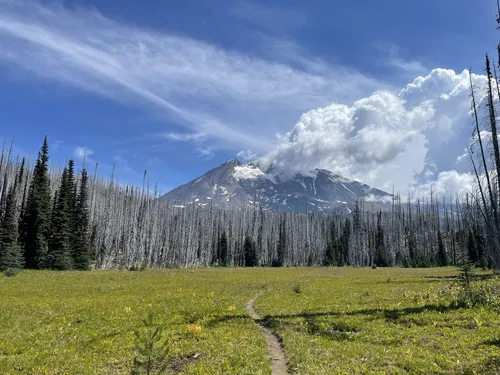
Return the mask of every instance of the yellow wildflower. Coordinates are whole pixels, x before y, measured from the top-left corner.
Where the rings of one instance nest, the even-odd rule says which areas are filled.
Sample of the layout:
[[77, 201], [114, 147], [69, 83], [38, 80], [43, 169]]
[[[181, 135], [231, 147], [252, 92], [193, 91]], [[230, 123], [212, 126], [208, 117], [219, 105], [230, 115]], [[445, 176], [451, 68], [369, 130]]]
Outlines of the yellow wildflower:
[[228, 311], [235, 311], [236, 309], [237, 308], [233, 305], [232, 305], [228, 307]]
[[200, 325], [196, 324], [190, 324], [188, 327], [188, 332], [194, 334], [200, 333], [202, 328]]

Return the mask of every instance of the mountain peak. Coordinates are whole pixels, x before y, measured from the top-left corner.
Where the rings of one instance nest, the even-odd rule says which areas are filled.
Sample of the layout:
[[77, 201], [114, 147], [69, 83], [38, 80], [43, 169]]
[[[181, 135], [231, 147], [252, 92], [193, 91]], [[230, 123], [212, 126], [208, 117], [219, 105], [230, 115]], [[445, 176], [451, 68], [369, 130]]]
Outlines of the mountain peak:
[[223, 165], [229, 165], [240, 166], [243, 164], [237, 159], [229, 159], [229, 160], [222, 164]]
[[229, 208], [251, 206], [258, 204], [267, 210], [280, 211], [311, 212], [330, 212], [334, 209], [349, 213], [357, 200], [363, 197], [369, 196], [375, 199], [387, 198], [390, 194], [361, 183], [357, 181], [350, 180], [324, 169], [311, 170], [309, 174], [297, 174], [292, 178], [281, 179], [279, 171], [272, 168], [263, 171], [258, 163], [242, 164], [238, 159], [231, 159], [220, 166], [211, 170], [202, 176], [167, 193], [163, 198], [183, 205], [190, 204], [202, 206], [209, 204]]

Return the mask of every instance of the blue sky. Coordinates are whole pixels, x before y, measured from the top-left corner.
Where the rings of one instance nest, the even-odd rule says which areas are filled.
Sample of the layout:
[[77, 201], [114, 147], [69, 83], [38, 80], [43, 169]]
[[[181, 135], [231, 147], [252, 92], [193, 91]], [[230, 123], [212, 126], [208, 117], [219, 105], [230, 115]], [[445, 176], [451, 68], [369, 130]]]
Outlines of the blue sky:
[[[495, 1], [440, 0], [411, 2], [391, 0], [369, 1], [255, 1], [192, 0], [176, 1], [94, 0], [62, 1], [0, 0], [0, 135], [8, 139], [14, 137], [18, 152], [35, 155], [45, 134], [50, 138], [52, 160], [62, 162], [70, 157], [80, 158], [85, 147], [90, 162], [98, 161], [102, 173], [109, 174], [114, 163], [117, 177], [126, 182], [141, 183], [144, 168], [164, 192], [201, 174], [240, 153], [240, 157], [256, 155], [267, 160], [304, 168], [325, 167], [383, 188], [395, 185], [401, 190], [410, 185], [428, 187], [430, 183], [443, 183], [443, 189], [465, 183], [468, 166], [459, 164], [470, 133], [463, 70], [471, 67], [476, 73], [482, 73], [484, 52], [493, 52], [499, 36], [495, 29]], [[343, 113], [367, 113], [368, 122], [361, 124], [363, 132], [349, 133], [352, 122], [340, 120]], [[329, 144], [322, 132], [337, 132]], [[452, 153], [443, 154], [443, 144], [454, 145]], [[336, 144], [350, 144], [344, 149]], [[443, 99], [443, 93], [454, 99]]]

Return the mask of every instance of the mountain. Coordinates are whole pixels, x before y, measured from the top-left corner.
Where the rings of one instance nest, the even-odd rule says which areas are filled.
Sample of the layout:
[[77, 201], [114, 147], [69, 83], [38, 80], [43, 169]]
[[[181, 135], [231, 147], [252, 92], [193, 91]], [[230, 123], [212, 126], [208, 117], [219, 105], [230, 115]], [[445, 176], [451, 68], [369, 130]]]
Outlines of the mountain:
[[202, 176], [169, 192], [161, 198], [170, 201], [173, 205], [183, 206], [191, 204], [202, 206], [212, 205], [222, 207], [242, 207], [259, 203], [264, 209], [283, 212], [287, 211], [304, 212], [329, 212], [337, 210], [350, 212], [355, 203], [359, 198], [369, 196], [375, 201], [390, 197], [390, 194], [357, 181], [347, 179], [324, 169], [315, 169], [307, 175], [298, 174], [291, 178], [285, 178], [272, 168], [263, 171], [257, 162], [243, 164], [236, 159], [232, 159], [216, 168], [212, 169]]

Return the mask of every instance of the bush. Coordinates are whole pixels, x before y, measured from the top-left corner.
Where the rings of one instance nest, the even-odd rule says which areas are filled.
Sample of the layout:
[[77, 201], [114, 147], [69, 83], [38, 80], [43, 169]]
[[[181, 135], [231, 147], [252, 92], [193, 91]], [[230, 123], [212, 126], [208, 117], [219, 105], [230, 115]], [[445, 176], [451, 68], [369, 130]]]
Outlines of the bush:
[[469, 308], [480, 306], [495, 307], [500, 307], [500, 285], [486, 282], [476, 282], [478, 283], [463, 284], [455, 288], [455, 292], [453, 295], [452, 306], [456, 307]]
[[484, 281], [463, 281], [449, 285], [442, 285], [437, 291], [436, 297], [441, 304], [449, 304], [450, 307], [455, 308], [472, 308], [480, 306], [494, 308], [500, 308], [500, 283], [494, 279]]
[[301, 294], [302, 293], [302, 289], [300, 283], [298, 283], [293, 287], [293, 291], [297, 294]]
[[6, 277], [12, 277], [16, 276], [20, 271], [21, 273], [21, 269], [15, 268], [8, 268], [4, 270], [3, 273]]
[[147, 268], [147, 262], [146, 260], [142, 260], [139, 266], [135, 265], [135, 264], [129, 267], [129, 271], [141, 271], [141, 272], [146, 270]]

